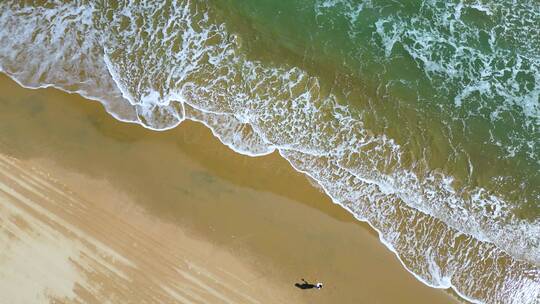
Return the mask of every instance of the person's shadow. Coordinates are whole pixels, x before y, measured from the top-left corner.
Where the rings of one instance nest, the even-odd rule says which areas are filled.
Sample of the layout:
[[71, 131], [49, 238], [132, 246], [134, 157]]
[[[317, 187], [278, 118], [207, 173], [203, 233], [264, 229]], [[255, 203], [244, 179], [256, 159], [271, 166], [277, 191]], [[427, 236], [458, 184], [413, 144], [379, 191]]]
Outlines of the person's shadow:
[[302, 283], [295, 283], [295, 286], [300, 289], [318, 289], [322, 288], [322, 285], [314, 284], [309, 283], [303, 279], [301, 279]]

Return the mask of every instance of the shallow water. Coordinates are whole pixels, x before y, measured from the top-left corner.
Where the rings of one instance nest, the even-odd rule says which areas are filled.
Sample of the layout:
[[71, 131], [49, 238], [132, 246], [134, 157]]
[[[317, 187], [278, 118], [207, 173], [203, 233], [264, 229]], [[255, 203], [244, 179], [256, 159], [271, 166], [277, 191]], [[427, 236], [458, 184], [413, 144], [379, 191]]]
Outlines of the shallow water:
[[264, 155], [276, 150], [296, 169], [314, 178], [332, 199], [380, 232], [381, 240], [400, 257], [404, 265], [428, 286], [452, 287], [470, 301], [494, 303], [538, 303], [540, 295], [540, 168], [539, 147], [540, 38], [534, 26], [540, 22], [540, 6], [534, 1], [486, 3], [471, 1], [411, 1], [404, 5], [389, 1], [225, 1], [120, 1], [108, 3], [43, 2], [23, 5], [11, 0], [0, 4], [0, 69], [28, 87], [55, 86], [102, 102], [113, 117], [157, 130], [171, 129], [186, 119], [204, 122], [220, 140], [237, 152], [253, 156]]

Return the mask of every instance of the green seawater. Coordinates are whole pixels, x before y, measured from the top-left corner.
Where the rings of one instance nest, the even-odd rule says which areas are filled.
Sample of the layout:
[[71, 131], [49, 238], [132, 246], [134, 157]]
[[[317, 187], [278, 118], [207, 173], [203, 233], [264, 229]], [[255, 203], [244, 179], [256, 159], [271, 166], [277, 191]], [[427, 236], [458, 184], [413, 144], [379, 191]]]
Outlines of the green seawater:
[[322, 79], [326, 90], [340, 96], [340, 101], [353, 107], [359, 117], [372, 132], [388, 135], [407, 150], [410, 164], [421, 164], [431, 170], [440, 170], [455, 177], [456, 187], [484, 187], [514, 203], [516, 215], [529, 219], [537, 219], [540, 215], [540, 71], [540, 36], [537, 30], [540, 19], [540, 5], [534, 1], [515, 3], [511, 1], [359, 1], [222, 0], [212, 2], [216, 12], [234, 33], [241, 37], [243, 50], [253, 59], [294, 66], [299, 66]]
[[28, 88], [53, 86], [100, 102], [108, 113], [121, 121], [135, 123], [157, 132], [178, 127], [187, 119], [202, 122], [221, 141], [236, 152], [255, 157], [277, 152], [295, 169], [309, 176], [334, 202], [375, 229], [380, 239], [414, 276], [431, 287], [454, 289], [461, 297], [475, 303], [538, 303], [540, 296], [540, 30], [540, 3], [535, 0], [388, 1], [362, 0], [206, 0], [0, 1], [0, 70]]

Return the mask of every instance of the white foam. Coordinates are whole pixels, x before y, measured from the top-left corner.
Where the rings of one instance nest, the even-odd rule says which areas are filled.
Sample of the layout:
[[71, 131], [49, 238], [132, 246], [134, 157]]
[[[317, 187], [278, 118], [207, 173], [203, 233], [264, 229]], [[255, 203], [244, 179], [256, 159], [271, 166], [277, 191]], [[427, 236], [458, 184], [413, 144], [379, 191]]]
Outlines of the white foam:
[[[0, 4], [0, 26], [17, 31], [17, 41], [4, 31], [0, 31], [0, 69], [25, 86], [34, 87], [54, 86], [100, 101], [112, 115], [119, 119], [140, 124], [152, 130], [163, 130], [175, 127], [185, 119], [200, 121], [210, 128], [215, 136], [232, 149], [248, 156], [266, 155], [277, 149], [295, 169], [313, 178], [330, 197], [360, 220], [366, 221], [379, 232], [380, 239], [418, 279], [430, 286], [441, 288], [451, 287], [470, 302], [505, 301], [517, 295], [539, 295], [540, 223], [517, 220], [511, 213], [507, 202], [482, 188], [455, 189], [452, 185], [452, 177], [433, 171], [418, 175], [410, 168], [402, 166], [402, 148], [388, 137], [372, 135], [336, 97], [322, 92], [318, 79], [295, 67], [274, 67], [245, 58], [239, 50], [238, 39], [227, 34], [223, 24], [213, 24], [203, 5], [173, 1], [172, 16], [158, 16], [164, 4], [143, 1], [140, 5], [123, 6], [111, 17], [90, 6], [83, 9], [67, 5], [44, 12], [40, 10], [20, 12], [6, 4]], [[80, 14], [86, 16], [56, 28], [58, 39], [64, 38], [63, 44], [52, 44], [47, 41], [48, 24], [55, 23], [56, 19]], [[419, 53], [418, 58], [426, 61], [429, 73], [446, 71], [447, 66], [433, 61]], [[402, 31], [396, 27], [385, 45], [388, 56]], [[482, 264], [481, 260], [509, 261], [505, 269]], [[85, 48], [76, 51], [77, 37], [85, 37]], [[387, 35], [383, 22], [376, 27], [379, 35]], [[74, 64], [68, 55], [74, 54], [81, 59], [80, 65]], [[500, 283], [492, 286], [478, 286], [484, 280]], [[37, 59], [20, 64], [20, 56]], [[419, 37], [418, 41], [426, 46], [433, 42]], [[32, 39], [36, 28], [43, 32]], [[125, 20], [129, 20], [127, 28], [120, 30]], [[138, 22], [153, 15], [152, 21]], [[506, 253], [523, 260], [511, 259]], [[441, 242], [441, 238], [456, 246]]]
[[[465, 99], [475, 93], [480, 95], [473, 100], [481, 102], [479, 109], [489, 109], [493, 112], [503, 110], [511, 113], [514, 106], [518, 106], [530, 124], [536, 125], [536, 130], [540, 125], [540, 105], [538, 101], [540, 86], [539, 76], [537, 72], [540, 68], [540, 59], [536, 45], [540, 42], [540, 38], [533, 24], [540, 22], [540, 11], [535, 1], [522, 1], [511, 9], [509, 5], [503, 2], [486, 4], [482, 1], [454, 2], [447, 2], [442, 5], [437, 1], [424, 3], [423, 10], [430, 12], [429, 17], [391, 15], [376, 22], [376, 33], [384, 48], [386, 56], [390, 58], [392, 46], [398, 41], [420, 66], [435, 87], [439, 87], [440, 92], [447, 92], [449, 87], [460, 88], [454, 97], [456, 107], [461, 107]], [[495, 25], [489, 28], [475, 27], [463, 20], [463, 11], [467, 9], [473, 9], [485, 13]], [[490, 50], [471, 47], [471, 41], [479, 41], [482, 34], [489, 35]], [[525, 89], [519, 85], [519, 75], [527, 74], [534, 79], [529, 84], [533, 88]], [[504, 47], [504, 40], [517, 40], [512, 45], [517, 51]], [[503, 96], [502, 102], [495, 107], [490, 101]], [[481, 111], [469, 113], [474, 116], [482, 116]], [[444, 49], [452, 51], [452, 55], [442, 53]], [[531, 19], [520, 22], [527, 14]], [[495, 115], [496, 120], [501, 119]]]

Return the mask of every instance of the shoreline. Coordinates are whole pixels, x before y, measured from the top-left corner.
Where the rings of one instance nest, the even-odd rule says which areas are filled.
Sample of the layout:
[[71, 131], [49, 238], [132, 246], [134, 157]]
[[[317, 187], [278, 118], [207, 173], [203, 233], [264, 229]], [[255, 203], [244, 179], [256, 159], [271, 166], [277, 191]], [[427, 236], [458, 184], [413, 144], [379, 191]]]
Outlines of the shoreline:
[[[397, 299], [402, 303], [457, 303], [447, 293], [427, 287], [410, 275], [391, 252], [379, 242], [375, 232], [333, 203], [275, 153], [262, 157], [252, 158], [234, 153], [220, 143], [202, 125], [190, 122], [175, 129], [158, 133], [146, 130], [139, 126], [119, 122], [108, 116], [97, 103], [91, 103], [78, 96], [60, 92], [54, 89], [39, 89], [35, 91], [14, 87], [15, 83], [3, 76], [1, 82], [5, 92], [15, 92], [20, 100], [27, 99], [27, 104], [15, 103], [5, 108], [15, 116], [11, 123], [20, 127], [17, 134], [0, 134], [2, 151], [27, 161], [51, 174], [84, 199], [88, 199], [107, 183], [112, 190], [127, 196], [132, 206], [136, 206], [160, 221], [174, 225], [187, 233], [221, 248], [272, 279], [260, 279], [265, 282], [259, 288], [276, 284], [271, 293], [284, 292], [286, 298], [296, 296], [299, 302], [324, 303], [330, 299], [346, 303], [370, 300], [391, 303]], [[318, 294], [298, 293], [293, 284], [303, 276], [310, 281], [321, 279], [327, 286]], [[33, 139], [31, 143], [18, 141], [18, 136]], [[15, 121], [26, 116], [34, 117], [32, 121]], [[355, 273], [355, 267], [360, 271], [370, 270], [368, 274]], [[102, 202], [107, 201], [107, 194], [98, 199]], [[163, 183], [155, 182], [155, 178], [161, 178]], [[385, 294], [390, 290], [396, 295]], [[44, 130], [37, 130], [41, 124]]]

